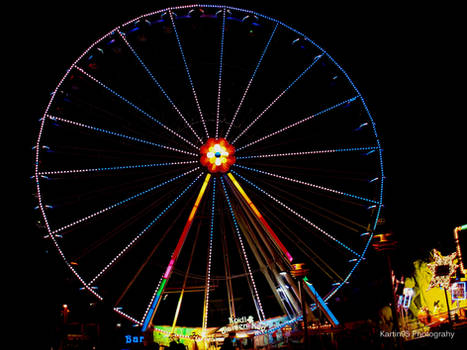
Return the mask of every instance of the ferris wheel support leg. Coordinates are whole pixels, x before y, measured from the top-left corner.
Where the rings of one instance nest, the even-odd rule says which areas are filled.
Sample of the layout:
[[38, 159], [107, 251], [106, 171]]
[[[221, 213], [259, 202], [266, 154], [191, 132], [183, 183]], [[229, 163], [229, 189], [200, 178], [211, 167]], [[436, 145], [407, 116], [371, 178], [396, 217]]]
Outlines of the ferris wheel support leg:
[[308, 282], [308, 280], [305, 276], [303, 279], [303, 285], [307, 287], [306, 291], [307, 290], [309, 294], [315, 302], [317, 307], [322, 311], [328, 320], [332, 325], [334, 327], [338, 326], [340, 324], [339, 322], [325, 302], [318, 293], [312, 284]]
[[252, 210], [257, 218], [262, 223], [273, 240], [278, 246], [282, 252], [287, 258], [289, 262], [293, 262], [293, 258], [280, 240], [259, 211], [245, 192], [241, 186], [230, 171], [227, 175]]
[[[247, 207], [246, 203], [239, 198], [238, 198], [246, 214], [246, 219], [250, 221], [266, 249], [264, 249], [257, 237], [253, 233], [248, 222], [244, 223], [249, 229], [244, 231], [248, 243], [253, 252], [256, 252], [255, 256], [259, 264], [262, 268], [261, 270], [266, 278], [275, 296], [284, 312], [290, 315], [291, 311], [296, 316], [302, 311], [297, 300], [293, 296], [289, 289], [290, 287], [296, 294], [296, 287], [293, 281], [289, 281], [292, 283], [286, 284], [279, 272], [287, 269], [281, 261], [277, 257], [276, 250], [272, 247], [270, 243], [263, 234], [264, 230]], [[269, 273], [269, 270], [283, 294], [283, 297], [281, 297]], [[259, 260], [261, 256], [264, 259], [265, 263]], [[259, 254], [255, 251], [259, 249]]]
[[172, 255], [169, 263], [163, 276], [155, 297], [148, 312], [145, 317], [143, 322], [142, 331], [144, 332], [152, 321], [157, 309], [160, 302], [160, 298], [167, 283], [171, 275], [173, 267], [177, 260], [185, 241], [194, 219], [196, 213], [202, 198], [204, 194], [212, 174], [207, 173], [203, 184], [183, 230], [176, 247]]

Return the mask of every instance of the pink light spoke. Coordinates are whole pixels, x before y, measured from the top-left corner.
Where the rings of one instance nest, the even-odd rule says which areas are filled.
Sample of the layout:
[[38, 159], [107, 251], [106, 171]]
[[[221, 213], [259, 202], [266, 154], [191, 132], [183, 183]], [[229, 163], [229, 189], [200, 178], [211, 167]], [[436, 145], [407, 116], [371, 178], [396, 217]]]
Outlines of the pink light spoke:
[[117, 30], [118, 33], [127, 46], [133, 54], [149, 76], [157, 86], [166, 98], [176, 112], [182, 119], [186, 125], [187, 125], [194, 135], [198, 140], [198, 141], [202, 143], [201, 139], [192, 126], [187, 120], [161, 85], [154, 75], [147, 66], [142, 59], [137, 53], [136, 51], [128, 41], [125, 35], [119, 30]]
[[237, 151], [244, 149], [269, 138], [280, 134], [292, 128], [311, 120], [316, 117], [332, 110], [356, 100], [358, 96], [355, 96], [330, 107], [326, 108], [315, 114], [309, 116], [298, 121], [288, 125], [276, 131], [262, 137], [243, 146], [237, 148]]
[[191, 164], [195, 164], [199, 161], [180, 161], [178, 162], [152, 163], [150, 164], [128, 165], [123, 166], [105, 167], [96, 168], [78, 169], [65, 170], [45, 171], [39, 172], [39, 175], [58, 175], [86, 173], [93, 172], [112, 171], [134, 169], [147, 168], [165, 166], [182, 165]]
[[197, 180], [201, 177], [202, 173], [200, 173], [183, 191], [176, 196], [176, 198], [172, 201], [142, 230], [122, 249], [113, 257], [110, 261], [88, 284], [93, 285], [96, 281], [126, 253], [154, 224], [172, 207], [174, 203], [180, 199]]
[[185, 69], [190, 85], [194, 98], [196, 106], [198, 110], [207, 139], [209, 135], [206, 124], [200, 105], [196, 91], [190, 72], [182, 46], [182, 44], [177, 30], [173, 16], [173, 13], [171, 9], [169, 9], [169, 14], [172, 25], [176, 38], [180, 53], [181, 54]]
[[299, 184], [316, 189], [327, 192], [360, 200], [376, 204], [381, 204], [377, 201], [341, 191], [326, 187], [307, 182], [280, 175], [265, 171], [257, 169], [236, 164], [234, 166], [247, 170], [266, 175], [283, 180]]
[[261, 192], [288, 211], [296, 216], [313, 228], [321, 233], [328, 238], [335, 242], [348, 251], [357, 257], [361, 258], [362, 256], [349, 247], [345, 244], [340, 241], [320, 227], [299, 213], [282, 202], [275, 197], [270, 194], [253, 183], [235, 171], [231, 171], [237, 175], [246, 182]]
[[167, 126], [163, 123], [127, 99], [97, 79], [93, 76], [82, 69], [82, 68], [75, 66], [76, 69], [102, 87], [116, 96], [142, 114], [153, 121], [160, 126], [169, 132], [185, 142], [197, 150], [198, 147]]
[[72, 125], [78, 127], [87, 129], [92, 130], [96, 132], [102, 133], [118, 137], [128, 140], [153, 146], [164, 149], [181, 153], [198, 157], [199, 156], [197, 153], [189, 152], [184, 150], [169, 146], [156, 143], [150, 141], [135, 137], [120, 133], [105, 129], [69, 120], [59, 117], [51, 115], [46, 115], [50, 120], [57, 121]]
[[226, 10], [227, 9], [223, 8], [223, 13], [222, 24], [220, 52], [219, 63], [219, 73], [218, 82], [217, 95], [216, 118], [216, 126], [215, 135], [216, 139], [218, 138], [219, 130], [220, 107], [221, 101], [222, 78], [223, 68], [223, 62], [224, 44], [225, 24]]
[[86, 216], [72, 222], [66, 225], [51, 231], [52, 234], [56, 234], [62, 231], [79, 224], [89, 220], [104, 213], [105, 213], [130, 201], [140, 197], [161, 187], [193, 172], [200, 168], [198, 167], [193, 169], [174, 177], [167, 180], [155, 186], [153, 186], [145, 190], [128, 197], [109, 206], [99, 210]]
[[262, 117], [280, 98], [298, 81], [306, 74], [323, 55], [324, 54], [322, 54], [314, 58], [312, 63], [305, 68], [297, 77], [294, 81], [287, 86], [273, 101], [258, 115], [253, 120], [247, 127], [243, 129], [241, 133], [232, 141], [232, 145], [233, 144], [243, 135]]
[[245, 156], [237, 156], [236, 160], [245, 159], [268, 158], [290, 157], [299, 156], [311, 155], [322, 154], [330, 154], [342, 152], [350, 152], [361, 151], [359, 152], [368, 151], [372, 151], [379, 150], [379, 147], [375, 146], [370, 146], [366, 147], [357, 147], [334, 149], [328, 149], [308, 151], [303, 151], [282, 153], [260, 154], [249, 155]]
[[226, 133], [224, 137], [226, 140], [228, 136], [240, 110], [243, 104], [247, 94], [260, 66], [261, 63], [263, 59], [275, 33], [278, 26], [277, 22], [262, 53], [262, 54], [259, 59], [257, 64], [245, 89], [241, 99], [232, 119], [232, 120]]

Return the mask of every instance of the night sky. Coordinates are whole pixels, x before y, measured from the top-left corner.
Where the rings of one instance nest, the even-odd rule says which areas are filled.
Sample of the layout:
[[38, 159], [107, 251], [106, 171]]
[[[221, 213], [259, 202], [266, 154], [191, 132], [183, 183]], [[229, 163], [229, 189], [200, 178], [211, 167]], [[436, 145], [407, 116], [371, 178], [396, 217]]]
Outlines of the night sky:
[[[352, 3], [343, 6], [334, 4], [302, 7], [303, 2], [287, 1], [288, 7], [247, 1], [224, 1], [228, 5], [247, 8], [278, 19], [308, 36], [327, 51], [347, 72], [365, 99], [372, 115], [382, 142], [384, 167], [386, 177], [384, 199], [385, 230], [392, 231], [399, 242], [400, 250], [395, 259], [395, 264], [405, 271], [414, 259], [425, 256], [430, 249], [437, 247], [445, 254], [454, 251], [453, 228], [467, 223], [465, 170], [466, 160], [466, 122], [464, 97], [465, 91], [465, 68], [459, 8], [440, 8], [426, 3], [421, 7], [396, 2], [367, 6]], [[35, 143], [39, 119], [57, 82], [77, 56], [95, 40], [115, 26], [139, 15], [162, 7], [192, 2], [160, 1], [156, 2], [112, 2], [106, 7], [100, 4], [97, 8], [88, 2], [61, 2], [51, 7], [34, 4], [29, 8], [21, 25], [26, 31], [15, 36], [20, 63], [19, 78], [26, 104], [20, 109], [26, 131], [21, 146], [25, 151], [25, 172], [19, 176], [27, 194], [23, 201], [28, 205], [35, 205], [31, 198], [34, 188], [30, 179], [33, 169], [33, 155], [30, 149]], [[54, 289], [64, 287], [50, 273], [60, 261], [44, 253], [46, 247], [34, 226], [26, 224], [29, 240], [20, 249], [35, 266], [27, 272], [35, 283], [27, 285], [34, 290], [41, 289], [36, 298], [54, 298], [61, 294]], [[373, 254], [369, 258], [365, 267], [358, 271], [352, 285], [353, 294], [367, 295], [375, 272], [381, 271], [381, 260]], [[26, 209], [24, 221], [29, 220], [31, 209]], [[59, 268], [58, 276], [63, 277], [63, 269]]]

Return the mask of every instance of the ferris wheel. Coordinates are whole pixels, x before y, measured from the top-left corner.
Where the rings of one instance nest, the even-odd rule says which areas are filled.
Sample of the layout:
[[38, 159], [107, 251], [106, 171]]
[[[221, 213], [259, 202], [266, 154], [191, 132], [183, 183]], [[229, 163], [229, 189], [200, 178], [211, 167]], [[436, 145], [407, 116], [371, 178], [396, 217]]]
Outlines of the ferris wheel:
[[[252, 11], [220, 5], [175, 6], [146, 14], [116, 27], [90, 45], [67, 70], [55, 89], [41, 119], [35, 150], [35, 178], [39, 213], [48, 238], [83, 289], [111, 305], [117, 313], [146, 330], [150, 325], [194, 325], [206, 329], [243, 315], [252, 315], [259, 321], [282, 315], [293, 323], [303, 315], [297, 277], [293, 277], [294, 264], [306, 263], [306, 306], [310, 311], [327, 305], [364, 259], [380, 214], [384, 178], [381, 145], [371, 116], [363, 98], [348, 75], [328, 53], [308, 37], [280, 21]], [[328, 310], [332, 322], [338, 322]]]

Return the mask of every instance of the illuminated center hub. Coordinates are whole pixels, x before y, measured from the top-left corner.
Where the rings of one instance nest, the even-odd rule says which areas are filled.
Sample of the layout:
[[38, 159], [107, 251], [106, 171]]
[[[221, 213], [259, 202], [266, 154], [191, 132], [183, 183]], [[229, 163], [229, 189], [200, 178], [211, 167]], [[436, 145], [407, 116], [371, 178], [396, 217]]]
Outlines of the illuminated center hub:
[[210, 173], [214, 173], [219, 172], [224, 173], [228, 171], [231, 165], [235, 163], [235, 148], [231, 145], [223, 138], [216, 139], [212, 138], [209, 138], [206, 143], [202, 146], [200, 150], [201, 156], [200, 160], [202, 165], [206, 166]]

